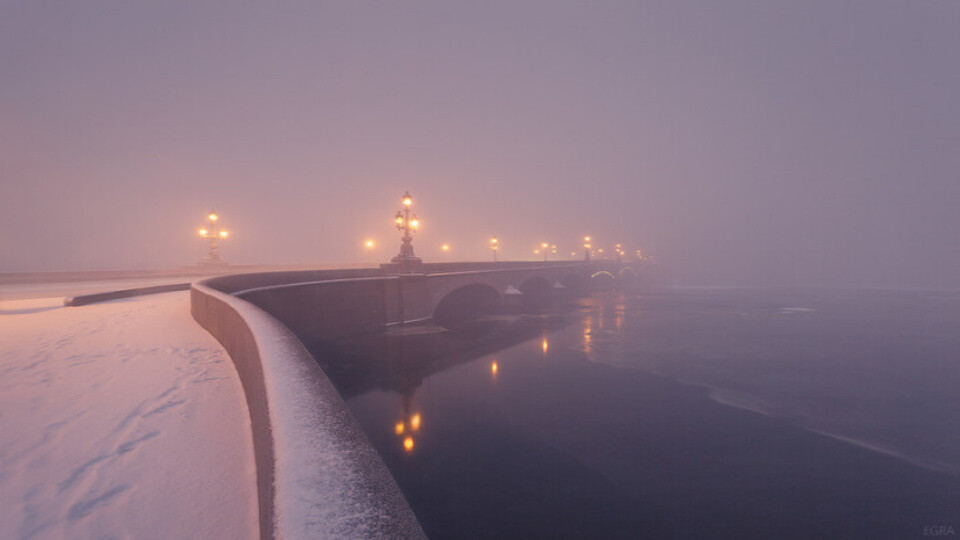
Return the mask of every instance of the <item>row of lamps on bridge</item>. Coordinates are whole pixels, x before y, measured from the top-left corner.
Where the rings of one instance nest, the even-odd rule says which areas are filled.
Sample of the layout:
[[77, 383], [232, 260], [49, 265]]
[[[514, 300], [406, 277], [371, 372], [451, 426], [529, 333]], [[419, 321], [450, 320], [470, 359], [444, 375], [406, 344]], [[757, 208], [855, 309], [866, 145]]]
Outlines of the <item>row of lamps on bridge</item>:
[[[395, 227], [402, 233], [400, 251], [391, 261], [396, 264], [400, 273], [415, 271], [422, 265], [422, 260], [415, 255], [412, 242], [414, 234], [420, 229], [421, 220], [413, 210], [413, 196], [407, 191], [401, 196], [401, 207], [394, 216]], [[229, 231], [220, 225], [220, 215], [215, 211], [211, 211], [207, 217], [208, 223], [199, 229], [199, 236], [207, 242], [208, 248], [207, 254], [200, 262], [204, 265], [223, 265], [227, 263], [219, 256], [219, 243], [229, 238]], [[594, 251], [591, 235], [583, 238], [584, 259], [589, 261], [594, 254], [602, 258], [607, 257], [602, 247]], [[545, 262], [549, 256], [558, 254], [558, 245], [547, 242], [543, 242], [533, 250], [534, 255], [542, 256]], [[502, 242], [499, 236], [492, 236], [489, 240], [489, 246], [493, 255], [493, 260], [497, 263], [502, 247]], [[618, 242], [613, 250], [612, 257], [621, 261], [627, 254]], [[367, 239], [363, 245], [368, 249], [372, 249], [377, 245], [373, 239]], [[635, 253], [635, 258], [641, 261], [644, 257], [642, 251], [637, 249]], [[449, 244], [445, 243], [440, 246], [441, 251], [448, 252], [451, 248]], [[576, 257], [575, 251], [570, 255]]]

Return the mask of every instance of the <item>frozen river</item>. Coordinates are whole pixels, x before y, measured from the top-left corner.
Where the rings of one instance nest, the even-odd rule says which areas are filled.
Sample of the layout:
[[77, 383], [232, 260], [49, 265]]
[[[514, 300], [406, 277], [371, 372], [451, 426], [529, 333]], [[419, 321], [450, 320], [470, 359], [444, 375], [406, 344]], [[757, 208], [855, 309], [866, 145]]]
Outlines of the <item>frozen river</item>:
[[960, 301], [950, 293], [736, 290], [671, 290], [635, 297], [597, 296], [555, 316], [507, 316], [470, 335], [428, 326], [404, 329], [378, 338], [314, 347], [314, 354], [333, 378], [432, 537], [618, 537], [781, 538], [910, 537], [920, 535], [925, 526], [960, 524], [960, 479], [957, 475], [960, 366]]

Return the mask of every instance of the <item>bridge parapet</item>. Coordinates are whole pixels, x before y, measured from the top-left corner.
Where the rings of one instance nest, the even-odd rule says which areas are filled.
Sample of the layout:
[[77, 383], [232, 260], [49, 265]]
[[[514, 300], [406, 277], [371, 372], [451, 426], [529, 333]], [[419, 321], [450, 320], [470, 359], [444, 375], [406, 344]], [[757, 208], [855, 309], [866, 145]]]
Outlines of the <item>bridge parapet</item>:
[[548, 262], [499, 262], [429, 263], [422, 266], [423, 274], [390, 274], [391, 265], [366, 269], [277, 272], [224, 276], [204, 281], [205, 285], [253, 303], [279, 319], [307, 344], [380, 330], [391, 325], [428, 320], [446, 296], [463, 287], [474, 285], [489, 286], [501, 297], [511, 288], [524, 292], [525, 286], [533, 280], [543, 280], [554, 290], [585, 291], [590, 276], [602, 271], [610, 272], [615, 279], [621, 270], [633, 265], [608, 261], [552, 261]]

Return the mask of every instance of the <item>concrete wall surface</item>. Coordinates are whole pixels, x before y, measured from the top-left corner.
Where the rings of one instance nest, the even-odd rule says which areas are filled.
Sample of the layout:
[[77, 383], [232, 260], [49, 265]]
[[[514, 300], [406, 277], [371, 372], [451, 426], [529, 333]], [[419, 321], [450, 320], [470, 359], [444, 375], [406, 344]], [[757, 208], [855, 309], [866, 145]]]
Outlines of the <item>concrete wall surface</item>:
[[332, 538], [422, 538], [426, 536], [388, 470], [361, 430], [339, 394], [297, 337], [273, 316], [249, 302], [215, 289], [208, 284], [222, 277], [191, 284], [191, 307], [193, 318], [225, 346], [240, 375], [250, 413], [257, 467], [261, 538], [293, 539]]

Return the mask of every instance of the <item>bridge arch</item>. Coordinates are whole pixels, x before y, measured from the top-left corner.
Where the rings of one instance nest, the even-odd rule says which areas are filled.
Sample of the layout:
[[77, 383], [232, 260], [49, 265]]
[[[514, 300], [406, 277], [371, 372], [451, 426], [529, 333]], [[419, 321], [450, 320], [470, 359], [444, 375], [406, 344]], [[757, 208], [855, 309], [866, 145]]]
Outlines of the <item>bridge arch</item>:
[[605, 270], [596, 272], [590, 276], [590, 282], [592, 287], [599, 290], [607, 290], [613, 288], [616, 278], [614, 274]]
[[464, 326], [483, 317], [500, 313], [502, 306], [501, 294], [492, 285], [481, 283], [471, 283], [454, 289], [445, 295], [438, 303], [433, 313], [433, 319], [438, 325], [448, 328], [456, 328]]
[[540, 310], [549, 306], [553, 292], [553, 288], [550, 280], [542, 276], [533, 276], [522, 282], [518, 288], [522, 294], [521, 301], [522, 306], [525, 311], [535, 311]]
[[563, 276], [559, 283], [565, 287], [572, 294], [578, 295], [582, 293], [585, 287], [584, 282], [584, 278], [580, 274], [574, 273], [570, 273]]

